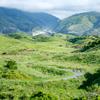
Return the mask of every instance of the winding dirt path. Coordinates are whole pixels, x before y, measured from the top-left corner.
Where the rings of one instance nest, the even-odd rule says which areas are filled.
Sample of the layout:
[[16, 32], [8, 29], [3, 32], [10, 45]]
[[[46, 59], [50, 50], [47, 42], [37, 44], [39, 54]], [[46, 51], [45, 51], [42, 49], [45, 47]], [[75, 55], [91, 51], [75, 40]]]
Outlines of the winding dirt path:
[[44, 82], [42, 83], [47, 82], [52, 82], [55, 81], [53, 82], [57, 81], [66, 80], [73, 79], [77, 79], [79, 77], [84, 75], [84, 72], [82, 72], [78, 70], [74, 70], [74, 71], [70, 69], [62, 69], [60, 70], [64, 70], [72, 72], [74, 74], [72, 76], [64, 77], [55, 79], [49, 80], [42, 81]]

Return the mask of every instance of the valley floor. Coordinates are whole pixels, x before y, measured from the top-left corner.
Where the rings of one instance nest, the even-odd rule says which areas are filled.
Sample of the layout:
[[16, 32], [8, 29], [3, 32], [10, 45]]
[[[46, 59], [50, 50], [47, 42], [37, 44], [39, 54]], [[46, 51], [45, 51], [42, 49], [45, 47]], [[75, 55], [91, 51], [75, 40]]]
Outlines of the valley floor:
[[[68, 41], [67, 40], [67, 35], [56, 35], [48, 37], [48, 40], [44, 41], [38, 41], [34, 40], [31, 36], [27, 36], [20, 39], [15, 39], [11, 37], [1, 35], [0, 38], [0, 96], [1, 100], [6, 100], [4, 99], [11, 100], [81, 100], [82, 97], [85, 100], [95, 100], [95, 99], [92, 98], [96, 98], [100, 100], [100, 95], [99, 97], [100, 89], [100, 83], [98, 86], [94, 91], [88, 91], [84, 89], [79, 88], [83, 82], [83, 81], [87, 79], [83, 76], [88, 72], [89, 73], [95, 73], [98, 68], [99, 70], [100, 64], [100, 63], [96, 62], [95, 63], [95, 58], [92, 62], [91, 58], [92, 54], [95, 54], [95, 56], [99, 56], [97, 55], [100, 54], [100, 50], [87, 52], [73, 52], [77, 50], [77, 49], [74, 44]], [[16, 61], [17, 67], [16, 69], [10, 69], [4, 68], [5, 65], [8, 60], [12, 61]], [[96, 95], [92, 95], [92, 93], [96, 93]], [[100, 61], [98, 57], [98, 61]]]

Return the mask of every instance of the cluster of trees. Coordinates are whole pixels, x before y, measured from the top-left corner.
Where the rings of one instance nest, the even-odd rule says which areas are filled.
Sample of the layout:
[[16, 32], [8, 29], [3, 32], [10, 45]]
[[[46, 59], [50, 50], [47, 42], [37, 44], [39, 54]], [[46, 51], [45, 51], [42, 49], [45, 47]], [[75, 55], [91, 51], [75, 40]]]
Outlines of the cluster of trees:
[[93, 73], [87, 73], [84, 75], [86, 79], [85, 81], [82, 81], [84, 82], [80, 85], [79, 89], [84, 89], [88, 92], [86, 96], [84, 97], [82, 97], [78, 100], [83, 100], [82, 98], [86, 98], [84, 100], [85, 100], [89, 99], [90, 100], [90, 99], [95, 100], [100, 100], [100, 69], [98, 69], [95, 73], [91, 74]]
[[33, 36], [33, 41], [40, 42], [47, 42], [51, 40], [49, 36], [44, 35], [40, 34], [41, 35]]
[[86, 44], [84, 44], [84, 45], [81, 49], [80, 51], [83, 52], [96, 46], [100, 44], [100, 37], [99, 37], [95, 39], [96, 40], [90, 41]]
[[79, 47], [79, 51], [83, 52], [95, 47], [99, 45], [100, 45], [100, 37], [98, 36], [94, 36], [96, 35], [92, 36], [79, 36], [73, 37], [68, 39], [68, 41], [78, 45], [74, 46], [76, 47]]
[[70, 38], [69, 37], [68, 41], [74, 43], [78, 43], [81, 39], [81, 41], [87, 38], [84, 36], [80, 37], [82, 36], [76, 36], [78, 37]]
[[21, 39], [22, 38], [21, 34], [14, 33], [11, 33], [7, 35], [9, 36], [16, 39]]

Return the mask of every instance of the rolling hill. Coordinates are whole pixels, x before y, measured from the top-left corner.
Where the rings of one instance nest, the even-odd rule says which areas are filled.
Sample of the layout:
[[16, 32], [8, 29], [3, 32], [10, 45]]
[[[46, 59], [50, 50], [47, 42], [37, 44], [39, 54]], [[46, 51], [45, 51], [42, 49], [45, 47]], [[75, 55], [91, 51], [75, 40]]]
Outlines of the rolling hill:
[[0, 33], [5, 33], [18, 32], [23, 31], [21, 32], [26, 32], [31, 33], [33, 29], [34, 31], [36, 27], [37, 30], [37, 28], [40, 29], [44, 29], [51, 30], [51, 31], [58, 25], [59, 19], [49, 14], [45, 13], [35, 13], [34, 11], [34, 13], [22, 11], [20, 10], [9, 8], [0, 7]]
[[57, 30], [57, 32], [65, 33], [69, 33], [77, 35], [100, 35], [100, 13], [98, 12], [85, 12], [87, 13], [82, 13], [74, 15], [68, 18], [63, 19], [59, 24], [56, 30]]

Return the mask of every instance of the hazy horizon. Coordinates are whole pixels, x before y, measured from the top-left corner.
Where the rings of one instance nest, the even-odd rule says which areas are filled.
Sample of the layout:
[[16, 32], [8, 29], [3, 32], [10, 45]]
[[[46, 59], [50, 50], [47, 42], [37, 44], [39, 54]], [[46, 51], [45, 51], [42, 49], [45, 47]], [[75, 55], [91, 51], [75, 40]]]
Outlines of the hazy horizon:
[[0, 3], [0, 7], [14, 8], [26, 11], [33, 12], [42, 12], [51, 14], [57, 17], [62, 19], [66, 17], [70, 16], [74, 14], [79, 13], [91, 11], [95, 11], [99, 12], [100, 10], [100, 1], [96, 0], [95, 1], [93, 0], [74, 0], [76, 1], [72, 0], [49, 0], [51, 1], [47, 0], [37, 0], [39, 1], [31, 0], [27, 0], [29, 1], [23, 0], [1, 0]]

